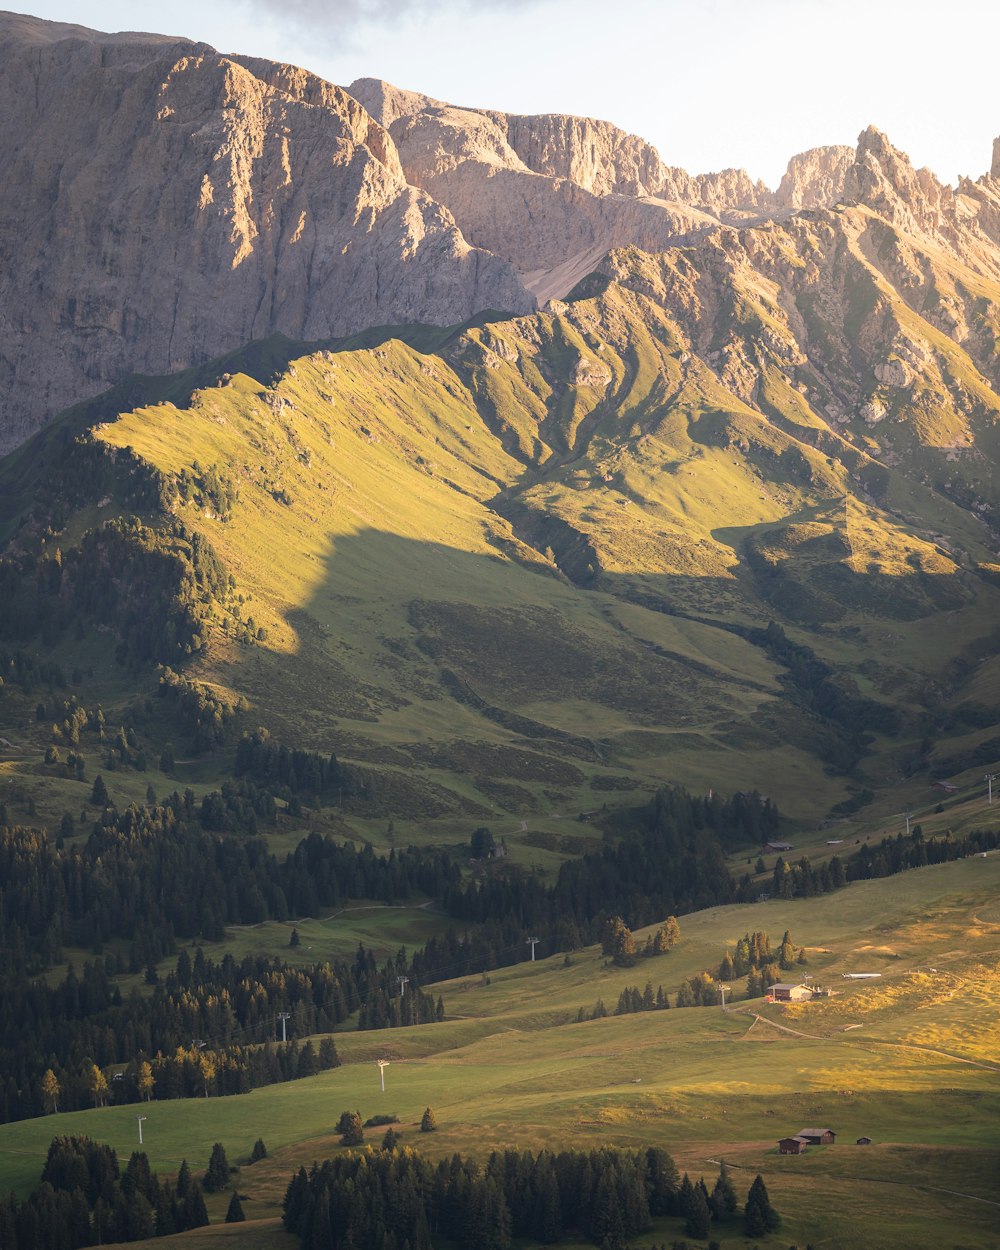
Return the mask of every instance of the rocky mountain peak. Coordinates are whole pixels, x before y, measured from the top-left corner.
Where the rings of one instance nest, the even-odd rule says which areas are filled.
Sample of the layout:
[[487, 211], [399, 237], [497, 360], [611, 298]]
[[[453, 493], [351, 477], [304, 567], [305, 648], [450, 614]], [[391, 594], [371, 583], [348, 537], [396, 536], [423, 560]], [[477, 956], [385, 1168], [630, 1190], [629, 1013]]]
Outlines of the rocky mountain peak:
[[846, 172], [844, 184], [844, 199], [865, 205], [901, 229], [922, 235], [939, 234], [950, 242], [954, 242], [954, 195], [951, 188], [944, 185], [927, 168], [915, 169], [907, 155], [894, 147], [885, 134], [870, 125], [859, 137], [855, 159]]
[[829, 207], [842, 198], [847, 171], [855, 161], [855, 149], [845, 145], [833, 145], [813, 148], [791, 157], [774, 198], [782, 209], [812, 209]]

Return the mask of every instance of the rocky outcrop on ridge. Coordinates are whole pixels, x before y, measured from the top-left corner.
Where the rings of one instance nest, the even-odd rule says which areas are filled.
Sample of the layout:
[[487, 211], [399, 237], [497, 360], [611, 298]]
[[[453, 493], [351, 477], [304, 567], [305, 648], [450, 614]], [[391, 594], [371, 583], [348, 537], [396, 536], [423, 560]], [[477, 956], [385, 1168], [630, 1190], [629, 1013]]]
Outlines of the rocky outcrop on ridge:
[[830, 207], [843, 197], [846, 176], [855, 159], [855, 149], [845, 145], [816, 147], [792, 157], [774, 196], [778, 207], [791, 210]]

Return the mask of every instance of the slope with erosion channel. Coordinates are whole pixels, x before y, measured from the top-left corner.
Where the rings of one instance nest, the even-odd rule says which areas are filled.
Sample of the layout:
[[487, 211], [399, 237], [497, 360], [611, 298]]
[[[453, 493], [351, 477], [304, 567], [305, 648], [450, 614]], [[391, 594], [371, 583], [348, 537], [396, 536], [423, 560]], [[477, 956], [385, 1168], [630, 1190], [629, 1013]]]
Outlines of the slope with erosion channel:
[[[152, 401], [98, 422], [75, 444], [62, 445], [88, 420], [72, 412], [6, 464], [44, 461], [34, 519], [22, 522], [11, 549], [50, 562], [115, 513], [135, 512], [211, 552], [229, 583], [206, 591], [183, 659], [188, 675], [249, 702], [242, 725], [266, 724], [283, 742], [336, 752], [368, 769], [372, 785], [358, 815], [482, 818], [492, 810], [573, 813], [664, 780], [763, 788], [797, 816], [821, 814], [851, 787], [893, 779], [940, 713], [955, 656], [988, 634], [997, 608], [984, 508], [931, 474], [938, 448], [920, 443], [927, 459], [882, 456], [861, 419], [839, 423], [819, 400], [842, 359], [882, 350], [875, 331], [905, 306], [887, 293], [880, 321], [842, 315], [836, 351], [804, 327], [776, 273], [814, 217], [806, 215], [761, 244], [751, 230], [659, 257], [617, 252], [571, 302], [529, 317], [473, 323], [452, 333], [414, 329], [370, 335], [299, 355], [287, 341], [256, 349], [258, 362], [229, 359], [216, 384], [198, 389], [137, 381]], [[863, 254], [832, 245], [822, 274], [867, 270]], [[121, 634], [112, 605], [91, 606], [91, 625]], [[987, 443], [993, 428], [977, 416], [967, 427]], [[773, 258], [769, 272], [747, 260], [753, 247]], [[956, 372], [971, 371], [967, 356], [952, 343]], [[898, 424], [918, 426], [901, 403]]]

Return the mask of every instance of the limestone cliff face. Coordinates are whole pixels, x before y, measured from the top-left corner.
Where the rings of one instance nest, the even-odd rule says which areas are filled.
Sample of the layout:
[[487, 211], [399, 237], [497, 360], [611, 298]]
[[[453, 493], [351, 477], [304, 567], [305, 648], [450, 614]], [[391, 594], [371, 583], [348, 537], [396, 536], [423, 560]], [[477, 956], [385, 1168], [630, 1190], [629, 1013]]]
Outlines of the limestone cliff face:
[[754, 218], [773, 197], [762, 184], [754, 184], [742, 170], [696, 177], [665, 165], [652, 145], [605, 122], [562, 115], [521, 116], [454, 106], [368, 78], [352, 83], [348, 91], [389, 128], [408, 182], [425, 190], [450, 210], [467, 241], [511, 262], [526, 286], [542, 300], [565, 295], [608, 249], [631, 245], [652, 251], [693, 242], [720, 221]]
[[0, 79], [0, 160], [5, 171], [0, 198], [0, 446], [10, 447], [54, 411], [110, 384], [127, 372], [162, 372], [181, 368], [276, 331], [308, 340], [340, 335], [372, 325], [412, 321], [457, 322], [488, 306], [523, 312], [535, 305], [506, 261], [469, 247], [447, 210], [407, 183], [388, 133], [348, 93], [298, 69], [246, 58], [221, 56], [205, 45], [146, 35], [110, 36], [4, 14], [0, 24], [6, 55]]
[[855, 159], [855, 149], [845, 145], [814, 148], [792, 157], [775, 195], [777, 203], [783, 208], [792, 209], [829, 207], [843, 197], [846, 176]]
[[[0, 186], [0, 450], [16, 444], [50, 414], [134, 372], [165, 372], [185, 367], [279, 330], [296, 339], [328, 339], [375, 325], [406, 322], [457, 323], [485, 309], [519, 314], [567, 294], [613, 250], [635, 248], [651, 253], [702, 246], [721, 257], [747, 229], [789, 225], [784, 249], [807, 248], [791, 268], [809, 273], [810, 220], [842, 204], [859, 223], [851, 248], [876, 255], [887, 279], [921, 315], [969, 349], [988, 372], [995, 339], [959, 283], [936, 283], [925, 255], [941, 249], [986, 277], [1000, 278], [1000, 139], [994, 147], [992, 173], [952, 189], [913, 164], [873, 127], [861, 134], [857, 148], [819, 147], [793, 157], [776, 192], [735, 169], [695, 176], [665, 163], [652, 145], [606, 122], [564, 115], [516, 115], [449, 104], [372, 79], [360, 79], [344, 90], [298, 68], [233, 54], [174, 37], [142, 34], [104, 35], [75, 26], [0, 13], [3, 182]], [[892, 352], [885, 376], [899, 373]]]

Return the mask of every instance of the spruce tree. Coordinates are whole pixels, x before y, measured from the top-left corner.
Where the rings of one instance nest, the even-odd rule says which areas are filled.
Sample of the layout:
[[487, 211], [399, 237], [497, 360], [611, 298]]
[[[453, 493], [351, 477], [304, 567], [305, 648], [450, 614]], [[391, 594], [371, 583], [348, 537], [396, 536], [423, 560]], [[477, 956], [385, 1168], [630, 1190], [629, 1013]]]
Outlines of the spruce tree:
[[346, 1146], [356, 1146], [362, 1144], [364, 1136], [361, 1117], [359, 1112], [349, 1112], [345, 1111], [340, 1118], [337, 1128], [341, 1135], [341, 1143]]
[[182, 1209], [179, 1213], [178, 1228], [191, 1229], [206, 1226], [209, 1222], [202, 1187], [197, 1181], [193, 1181], [184, 1200]]
[[777, 1230], [780, 1226], [780, 1217], [770, 1203], [766, 1187], [761, 1175], [758, 1173], [750, 1188], [744, 1210], [746, 1236], [758, 1237]]
[[700, 1240], [707, 1237], [711, 1227], [711, 1215], [703, 1183], [698, 1184], [692, 1187], [691, 1194], [685, 1214], [685, 1230], [687, 1234]]
[[723, 1161], [711, 1196], [709, 1205], [713, 1216], [717, 1221], [723, 1221], [731, 1219], [736, 1215], [738, 1204], [737, 1197], [727, 1167]]
[[786, 930], [779, 948], [778, 955], [778, 960], [780, 968], [784, 970], [792, 969], [793, 965], [795, 953], [793, 943], [790, 935], [790, 931]]
[[238, 1192], [234, 1190], [228, 1208], [225, 1218], [225, 1223], [235, 1223], [245, 1221], [245, 1217]]
[[432, 1109], [428, 1106], [425, 1110], [422, 1117], [420, 1125], [420, 1131], [426, 1133], [435, 1131], [437, 1127], [436, 1118]]
[[208, 1168], [203, 1179], [203, 1187], [208, 1192], [219, 1192], [228, 1186], [230, 1178], [229, 1166], [223, 1144], [216, 1142], [213, 1147]]

